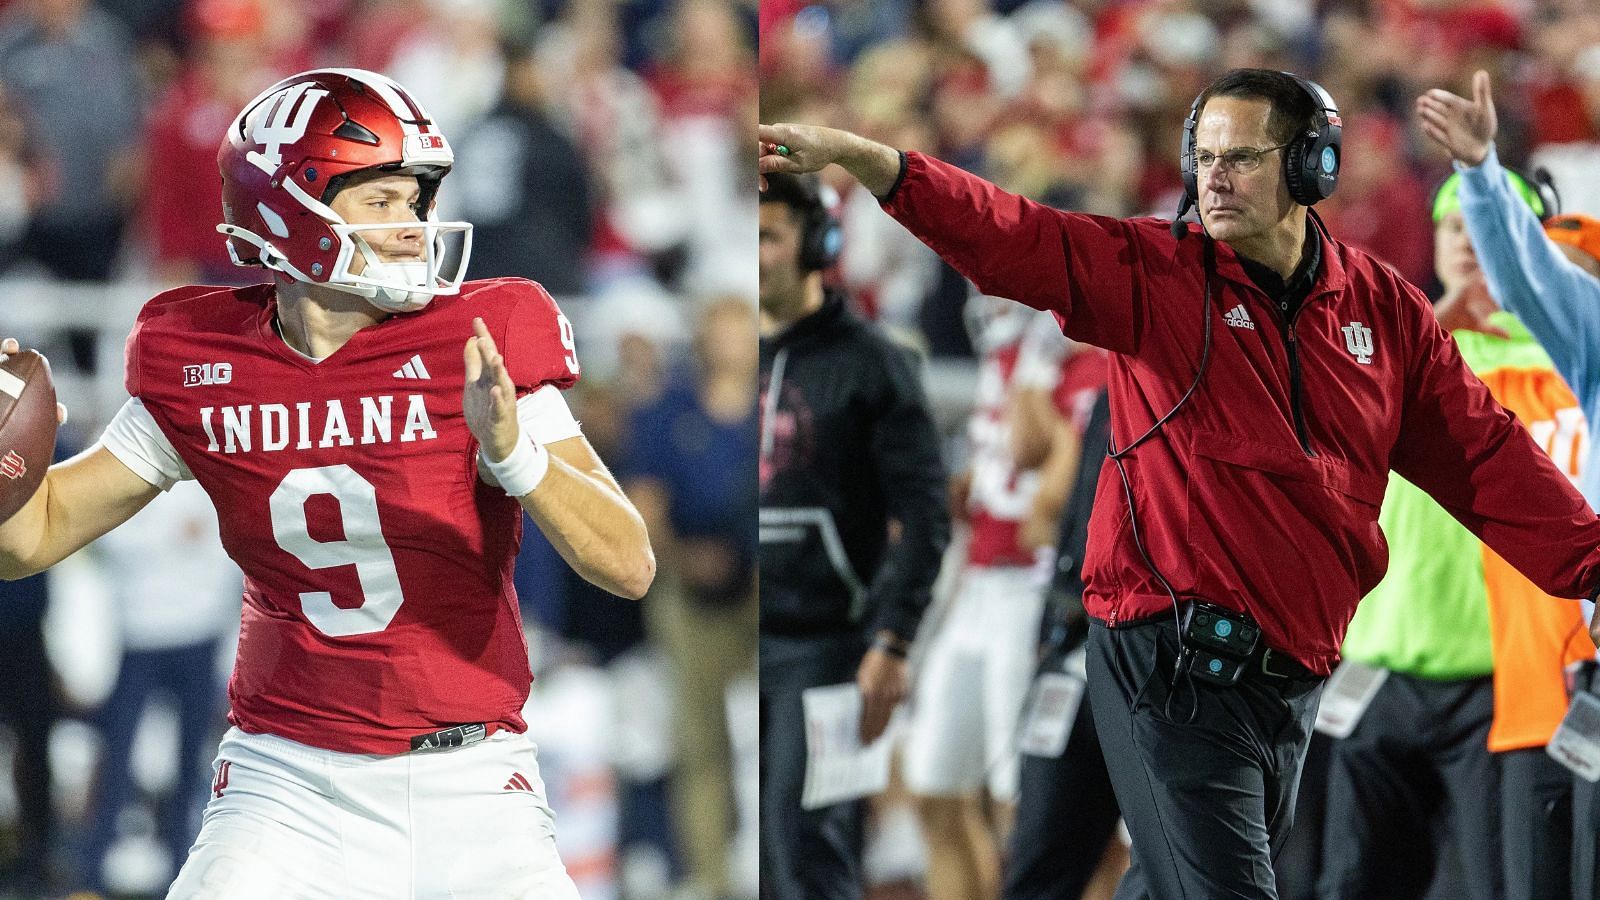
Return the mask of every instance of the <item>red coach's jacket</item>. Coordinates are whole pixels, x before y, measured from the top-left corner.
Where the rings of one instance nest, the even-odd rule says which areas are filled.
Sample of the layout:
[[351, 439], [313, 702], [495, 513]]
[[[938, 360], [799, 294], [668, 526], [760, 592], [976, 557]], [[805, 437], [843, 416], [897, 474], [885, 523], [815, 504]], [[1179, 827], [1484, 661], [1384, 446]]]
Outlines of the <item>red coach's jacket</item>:
[[[1329, 673], [1358, 600], [1378, 582], [1387, 565], [1387, 548], [1376, 519], [1390, 468], [1416, 484], [1546, 592], [1559, 597], [1584, 597], [1600, 583], [1600, 522], [1581, 496], [1467, 368], [1421, 292], [1386, 265], [1323, 234], [1322, 264], [1310, 293], [1291, 321], [1248, 277], [1230, 246], [1215, 244], [1209, 369], [1183, 411], [1126, 459], [1145, 548], [1177, 591], [1249, 613], [1261, 623], [1267, 642], [1320, 673]], [[1014, 195], [931, 157], [909, 152], [903, 177], [883, 207], [985, 292], [1055, 313], [1069, 337], [1114, 351], [1109, 384], [1114, 440], [1125, 447], [1175, 404], [1195, 378], [1203, 347], [1204, 236], [1176, 239], [1161, 219], [1123, 220], [1060, 212]], [[1140, 558], [1116, 469], [1102, 467], [1085, 566], [1087, 610], [1111, 627], [1170, 611], [1172, 602]]]

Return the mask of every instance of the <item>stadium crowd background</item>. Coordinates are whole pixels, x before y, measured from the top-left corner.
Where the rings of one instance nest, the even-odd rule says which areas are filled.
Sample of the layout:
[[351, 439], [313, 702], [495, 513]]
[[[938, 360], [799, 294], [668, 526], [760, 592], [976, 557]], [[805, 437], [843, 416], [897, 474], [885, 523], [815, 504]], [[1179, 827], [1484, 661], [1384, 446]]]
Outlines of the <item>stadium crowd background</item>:
[[[1323, 84], [1339, 104], [1344, 124], [1339, 192], [1317, 208], [1337, 238], [1372, 252], [1435, 298], [1442, 292], [1433, 268], [1432, 192], [1451, 171], [1448, 159], [1418, 130], [1412, 111], [1417, 95], [1436, 86], [1469, 96], [1472, 72], [1486, 68], [1493, 78], [1500, 121], [1499, 154], [1504, 164], [1528, 173], [1548, 169], [1565, 211], [1600, 215], [1600, 76], [1600, 9], [1581, 0], [1370, 0], [1366, 2], [1299, 0], [836, 0], [762, 0], [759, 29], [760, 121], [825, 124], [949, 160], [1004, 187], [1058, 208], [1114, 216], [1172, 216], [1182, 194], [1178, 155], [1183, 120], [1200, 89], [1228, 68], [1259, 67], [1293, 71]], [[972, 287], [879, 209], [872, 197], [836, 168], [821, 173], [837, 190], [844, 249], [833, 277], [854, 297], [860, 309], [929, 353], [929, 392], [949, 439], [948, 465], [960, 472], [966, 453], [962, 426], [972, 410], [976, 365], [966, 309]], [[865, 862], [878, 898], [914, 898], [927, 869], [910, 804], [894, 788], [877, 803]], [[1302, 815], [1294, 844], [1279, 862], [1284, 896], [1310, 896], [1321, 823]], [[1448, 896], [1452, 874], [1448, 846], [1430, 896]], [[958, 567], [959, 540], [942, 578]]]
[[[645, 605], [616, 599], [582, 583], [530, 527], [517, 574], [537, 680], [527, 712], [567, 863], [585, 899], [755, 895], [754, 801], [755, 185], [743, 139], [756, 112], [754, 3], [719, 0], [0, 0], [0, 301], [0, 332], [48, 352], [71, 419], [60, 440], [65, 455], [91, 442], [122, 401], [121, 347], [138, 306], [165, 286], [262, 280], [229, 264], [221, 235], [216, 148], [233, 116], [256, 93], [291, 72], [326, 65], [377, 69], [411, 88], [447, 131], [458, 161], [440, 196], [442, 217], [476, 224], [469, 279], [516, 274], [543, 282], [574, 321], [585, 375], [571, 402], [590, 440], [631, 491], [650, 492], [661, 576]], [[238, 614], [238, 574], [220, 553], [213, 514], [204, 498], [160, 498], [120, 544], [105, 541], [40, 578], [0, 585], [0, 773], [0, 842], [0, 897], [56, 896], [97, 887], [116, 896], [161, 895], [173, 873], [161, 843], [192, 840], [207, 793]], [[685, 672], [682, 634], [697, 615], [746, 622], [712, 665]], [[671, 779], [697, 761], [698, 848], [676, 839]], [[743, 385], [751, 406], [741, 419], [712, 422], [694, 399], [711, 383]], [[186, 684], [156, 664], [118, 686], [119, 661], [190, 653], [180, 670], [207, 674]], [[690, 753], [673, 696], [687, 683], [700, 732]], [[133, 783], [119, 783], [102, 762], [112, 746], [131, 746]], [[674, 555], [667, 532], [688, 519], [698, 524]], [[728, 857], [726, 882], [705, 872], [708, 852]], [[733, 754], [705, 746], [707, 729], [723, 730]], [[724, 474], [710, 489], [689, 477], [703, 466]], [[180, 743], [198, 743], [198, 768], [181, 763]], [[675, 571], [681, 555], [700, 561], [702, 571]], [[140, 722], [138, 701], [146, 691], [156, 698]], [[203, 710], [193, 725], [183, 699]]]
[[[1500, 156], [1511, 167], [1548, 167], [1568, 212], [1600, 212], [1600, 184], [1587, 176], [1600, 154], [1600, 11], [1581, 0], [1502, 2], [1495, 0], [1332, 0], [951, 0], [808, 3], [803, 0], [762, 0], [760, 24], [761, 120], [810, 122], [846, 128], [901, 148], [926, 150], [1020, 193], [1061, 208], [1113, 216], [1172, 215], [1182, 194], [1177, 159], [1183, 121], [1196, 94], [1229, 67], [1264, 67], [1295, 71], [1323, 84], [1339, 104], [1345, 128], [1339, 191], [1317, 208], [1340, 239], [1373, 252], [1435, 296], [1428, 200], [1449, 170], [1448, 161], [1424, 139], [1410, 116], [1415, 96], [1433, 86], [1468, 93], [1471, 71], [1486, 67], [1494, 78], [1501, 121]], [[960, 314], [968, 288], [835, 172], [845, 236], [840, 276], [871, 314], [922, 337], [934, 356], [969, 354]]]

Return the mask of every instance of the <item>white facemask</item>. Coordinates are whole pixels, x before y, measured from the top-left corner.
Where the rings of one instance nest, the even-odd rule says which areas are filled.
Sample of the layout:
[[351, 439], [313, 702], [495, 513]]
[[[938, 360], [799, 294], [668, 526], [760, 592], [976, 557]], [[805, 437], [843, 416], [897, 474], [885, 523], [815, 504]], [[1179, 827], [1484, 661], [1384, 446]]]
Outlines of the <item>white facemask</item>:
[[[361, 232], [397, 230], [395, 224], [330, 225], [341, 239], [341, 248], [327, 286], [359, 294], [381, 309], [391, 312], [411, 312], [425, 307], [435, 296], [456, 294], [464, 277], [471, 249], [471, 224], [464, 222], [439, 222], [426, 221], [404, 226], [424, 229], [422, 260], [391, 262], [383, 260], [362, 236]], [[440, 282], [440, 269], [445, 260], [444, 235], [455, 232], [463, 234], [462, 256], [453, 278]], [[359, 276], [350, 272], [350, 265], [358, 249], [366, 265]]]

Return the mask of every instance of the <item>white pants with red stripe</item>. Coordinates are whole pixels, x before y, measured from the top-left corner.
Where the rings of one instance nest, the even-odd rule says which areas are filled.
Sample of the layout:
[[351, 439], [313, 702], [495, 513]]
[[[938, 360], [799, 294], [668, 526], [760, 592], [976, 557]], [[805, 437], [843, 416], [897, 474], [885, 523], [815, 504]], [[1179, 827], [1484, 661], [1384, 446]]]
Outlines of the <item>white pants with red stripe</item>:
[[1015, 802], [1021, 765], [1017, 743], [1020, 720], [1036, 665], [1039, 622], [1043, 604], [1042, 577], [1037, 568], [971, 566], [964, 570], [948, 611], [930, 634], [918, 637], [927, 642], [913, 689], [911, 721], [902, 746], [903, 778], [912, 793], [922, 796], [951, 796], [969, 793], [985, 786], [998, 802]]
[[501, 731], [480, 742], [450, 749], [385, 756], [332, 752], [269, 735], [247, 734], [234, 727], [224, 737], [214, 766], [214, 788], [197, 838], [167, 900], [334, 900], [468, 898], [475, 900], [578, 900], [578, 894], [557, 853], [551, 812], [538, 771], [535, 745], [527, 736]]

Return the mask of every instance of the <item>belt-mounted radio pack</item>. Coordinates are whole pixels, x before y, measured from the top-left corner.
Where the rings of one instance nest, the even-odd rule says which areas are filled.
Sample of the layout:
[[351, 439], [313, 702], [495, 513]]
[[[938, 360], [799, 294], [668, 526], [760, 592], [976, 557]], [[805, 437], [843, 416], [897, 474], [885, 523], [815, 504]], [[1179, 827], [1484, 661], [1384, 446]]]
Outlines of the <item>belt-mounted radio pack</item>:
[[1188, 671], [1193, 677], [1215, 685], [1230, 687], [1237, 683], [1259, 644], [1261, 633], [1259, 626], [1247, 615], [1201, 601], [1191, 601], [1184, 612], [1180, 634], [1181, 650], [1176, 671]]

